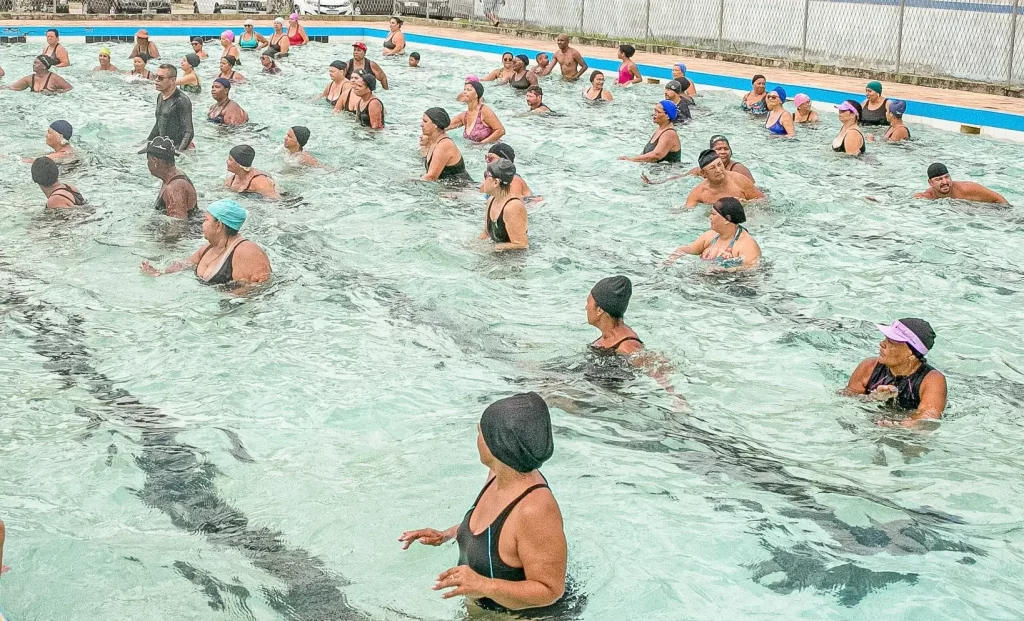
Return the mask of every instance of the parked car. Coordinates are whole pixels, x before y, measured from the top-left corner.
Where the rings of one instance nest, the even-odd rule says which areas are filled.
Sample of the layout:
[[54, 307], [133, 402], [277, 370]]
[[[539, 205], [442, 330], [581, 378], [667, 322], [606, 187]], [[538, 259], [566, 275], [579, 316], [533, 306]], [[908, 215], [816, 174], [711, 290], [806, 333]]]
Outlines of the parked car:
[[171, 13], [171, 0], [84, 0], [84, 13], [90, 14], [147, 13]]
[[239, 12], [238, 4], [238, 0], [194, 0], [194, 13], [212, 13], [216, 14], [225, 13], [235, 13]]
[[356, 15], [356, 2], [359, 0], [294, 0], [294, 5], [293, 10], [301, 15], [306, 14], [341, 15]]
[[264, 13], [262, 14], [268, 13], [268, 4], [266, 0], [237, 0], [237, 12], [251, 14]]

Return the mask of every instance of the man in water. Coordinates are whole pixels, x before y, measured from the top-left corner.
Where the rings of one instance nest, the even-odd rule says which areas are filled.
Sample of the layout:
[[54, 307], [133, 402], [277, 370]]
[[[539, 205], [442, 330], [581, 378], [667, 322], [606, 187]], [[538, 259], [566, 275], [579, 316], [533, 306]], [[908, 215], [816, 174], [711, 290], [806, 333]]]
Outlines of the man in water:
[[700, 153], [698, 161], [701, 176], [706, 178], [688, 194], [685, 206], [689, 208], [693, 208], [702, 203], [713, 204], [720, 199], [726, 197], [732, 197], [742, 200], [753, 200], [765, 197], [754, 185], [752, 181], [738, 172], [727, 171], [721, 159], [715, 151], [708, 149]]
[[413, 52], [409, 54], [408, 62], [408, 66], [415, 68], [419, 67], [419, 63], [421, 58], [420, 54], [417, 52]]
[[146, 141], [151, 141], [158, 136], [165, 136], [171, 139], [178, 152], [183, 152], [192, 146], [192, 140], [194, 136], [191, 101], [176, 85], [177, 69], [171, 65], [162, 63], [158, 68], [155, 80], [155, 86], [158, 93], [156, 104], [156, 121]]
[[885, 420], [878, 423], [887, 426], [914, 426], [919, 420], [940, 419], [947, 402], [947, 387], [944, 375], [927, 363], [925, 356], [934, 345], [935, 333], [928, 322], [917, 318], [902, 318], [887, 326], [877, 325], [884, 337], [879, 346], [879, 356], [864, 359], [852, 374], [844, 393], [850, 396], [861, 396], [868, 401], [891, 402], [900, 409], [913, 411], [909, 417], [899, 421]]
[[940, 163], [933, 163], [927, 169], [929, 189], [915, 194], [913, 197], [934, 200], [947, 198], [989, 203], [1008, 204], [1007, 200], [999, 194], [977, 183], [966, 181], [952, 181], [946, 166]]
[[551, 109], [543, 103], [543, 90], [538, 85], [532, 85], [526, 91], [526, 102], [529, 107], [529, 113], [537, 114], [552, 113]]
[[175, 166], [176, 151], [174, 142], [166, 137], [158, 136], [149, 142], [139, 153], [147, 155], [147, 167], [152, 176], [161, 180], [162, 184], [155, 203], [156, 210], [173, 218], [186, 219], [197, 210], [197, 193], [191, 180]]
[[535, 66], [529, 70], [539, 77], [549, 75], [553, 68], [550, 62], [550, 56], [546, 53], [542, 52], [535, 55]]
[[[569, 46], [569, 39], [568, 35], [563, 33], [556, 38], [556, 42], [558, 49], [554, 56], [556, 63], [560, 66], [561, 70], [562, 79], [568, 81], [575, 81], [584, 73], [588, 70], [588, 66], [585, 61], [577, 50]], [[538, 76], [547, 75], [554, 68], [552, 64], [545, 73], [538, 73]]]
[[231, 80], [220, 77], [211, 83], [211, 95], [215, 102], [208, 111], [207, 120], [215, 124], [228, 125], [242, 125], [248, 121], [248, 114], [238, 103], [230, 99]]
[[294, 162], [303, 165], [315, 167], [322, 167], [322, 164], [315, 159], [311, 154], [304, 150], [310, 136], [310, 131], [307, 127], [301, 126], [292, 126], [286, 133], [284, 144], [289, 159]]
[[59, 182], [59, 173], [57, 165], [51, 158], [41, 157], [34, 160], [31, 167], [31, 175], [33, 182], [37, 184], [47, 198], [46, 208], [69, 208], [84, 205], [86, 201], [76, 187]]

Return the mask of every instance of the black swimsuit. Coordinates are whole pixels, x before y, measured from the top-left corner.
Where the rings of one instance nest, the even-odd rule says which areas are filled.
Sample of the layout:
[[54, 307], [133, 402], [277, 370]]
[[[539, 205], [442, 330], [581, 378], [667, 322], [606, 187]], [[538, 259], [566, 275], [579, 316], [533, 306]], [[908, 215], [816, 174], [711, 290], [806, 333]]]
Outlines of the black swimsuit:
[[370, 100], [365, 107], [358, 107], [356, 113], [359, 124], [368, 127], [372, 127], [369, 111], [369, 107], [373, 101], [378, 101], [381, 105], [381, 119], [383, 125], [384, 110], [382, 102], [375, 97]]
[[325, 98], [331, 107], [333, 108], [337, 103], [341, 97], [341, 91], [344, 90], [343, 87], [344, 86], [342, 83], [340, 90], [339, 88], [338, 97], [334, 99], [330, 99], [330, 85], [327, 90], [327, 94]]
[[82, 194], [77, 190], [66, 184], [60, 184], [60, 186], [51, 193], [51, 196], [58, 193], [66, 193], [67, 197], [70, 198], [75, 206], [85, 205], [86, 201]]
[[[41, 56], [47, 57], [51, 62], [51, 66], [59, 66], [60, 61], [56, 54], [57, 51], [60, 46], [59, 42], [52, 50], [52, 55], [45, 52]], [[49, 50], [49, 48], [46, 49]]]
[[867, 384], [866, 394], [870, 393], [878, 387], [884, 385], [891, 385], [896, 387], [898, 391], [896, 402], [899, 407], [908, 410], [916, 410], [920, 404], [920, 388], [927, 374], [935, 369], [923, 361], [918, 369], [908, 376], [896, 377], [888, 367], [879, 362], [873, 370]]
[[862, 109], [862, 113], [859, 122], [860, 125], [869, 126], [878, 126], [889, 125], [886, 114], [888, 103], [888, 99], [883, 99], [880, 107], [874, 110], [870, 110], [865, 103]]
[[488, 234], [491, 240], [497, 243], [510, 243], [510, 239], [503, 218], [504, 210], [508, 203], [514, 200], [518, 200], [519, 197], [514, 196], [508, 198], [502, 206], [496, 219], [492, 221], [490, 216], [491, 208], [494, 198], [489, 199], [486, 206], [486, 226]]
[[[216, 273], [209, 280], [204, 280], [198, 276], [198, 263], [197, 266], [197, 276], [203, 284], [212, 285], [220, 285], [230, 283], [233, 279], [233, 268], [232, 261], [234, 252], [241, 245], [249, 240], [243, 240], [232, 247], [227, 256]], [[199, 258], [201, 262], [203, 256], [212, 248], [208, 245]]]
[[523, 90], [528, 89], [531, 85], [527, 77], [529, 73], [525, 71], [521, 79], [516, 79], [514, 75], [507, 83], [514, 88]]
[[46, 91], [50, 80], [53, 74], [51, 72], [47, 72], [47, 76], [41, 88], [37, 90], [35, 87], [35, 75], [33, 75], [30, 84], [30, 92], [42, 92]]
[[[463, 158], [460, 158], [456, 164], [445, 166], [438, 177], [438, 181], [472, 181], [466, 169]], [[437, 145], [435, 144], [434, 148], [430, 153], [430, 159], [424, 158], [425, 170], [429, 171], [434, 151]], [[442, 139], [452, 140], [449, 137], [445, 136]]]
[[390, 33], [388, 37], [383, 43], [383, 47], [390, 50], [394, 50], [396, 46], [392, 39], [393, 39], [394, 33]]
[[[350, 79], [352, 75], [356, 70], [354, 63], [354, 59], [350, 59], [347, 65], [345, 76]], [[364, 62], [363, 68], [358, 70], [364, 73], [372, 73], [372, 67], [370, 63], [369, 59], [364, 58], [363, 64]]]
[[[661, 136], [670, 129], [665, 129], [653, 136], [651, 141], [644, 147], [642, 154], [647, 154], [651, 152], [656, 148]], [[677, 150], [669, 152], [657, 162], [676, 163], [681, 162], [681, 152]]]
[[[260, 177], [264, 177], [271, 178], [266, 173], [257, 172], [248, 182], [244, 189], [237, 191], [240, 193], [254, 193], [258, 194], [260, 192], [250, 191], [250, 187], [255, 180]], [[237, 175], [234, 175], [234, 178], [237, 178]]]
[[[182, 173], [174, 176], [165, 183], [158, 194], [155, 204], [155, 209], [159, 212], [166, 213], [167, 207], [163, 195], [164, 189], [172, 182], [181, 179], [185, 180], [193, 189], [194, 194], [195, 190], [194, 184], [186, 174]], [[197, 202], [189, 208], [188, 213], [191, 214], [199, 208]]]
[[597, 353], [610, 354], [618, 354], [618, 349], [624, 342], [631, 341], [636, 341], [642, 345], [644, 342], [637, 337], [631, 336], [627, 336], [615, 343], [614, 345], [606, 347], [598, 346], [595, 342], [590, 345], [591, 349]]

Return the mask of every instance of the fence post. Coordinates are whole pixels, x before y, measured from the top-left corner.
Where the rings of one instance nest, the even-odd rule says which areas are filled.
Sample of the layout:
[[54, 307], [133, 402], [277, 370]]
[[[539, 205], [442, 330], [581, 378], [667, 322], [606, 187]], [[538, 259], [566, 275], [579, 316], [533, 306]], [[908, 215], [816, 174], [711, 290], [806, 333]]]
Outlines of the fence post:
[[809, 16], [810, 0], [805, 0], [804, 7], [803, 25], [802, 46], [802, 51], [801, 58], [802, 62], [806, 62], [807, 44], [808, 36]]
[[1007, 66], [1007, 88], [1011, 87], [1013, 78], [1013, 68], [1015, 49], [1016, 25], [1018, 6], [1018, 0], [1013, 0], [1012, 5], [1012, 11], [1009, 35]]
[[527, 0], [523, 0], [522, 26], [525, 26], [527, 18]]
[[896, 65], [896, 73], [900, 75], [902, 64], [902, 47], [904, 31], [903, 30], [905, 6], [905, 0], [900, 0], [900, 4], [898, 18], [898, 35], [897, 42]]
[[724, 18], [725, 0], [719, 0], [719, 8], [718, 31], [718, 37], [717, 48], [719, 52], [722, 51], [724, 27]]
[[584, 31], [584, 18], [585, 4], [585, 0], [580, 0], [579, 25], [578, 31], [581, 36]]
[[645, 7], [645, 21], [646, 25], [645, 30], [645, 34], [646, 38], [651, 38], [652, 34], [650, 26], [650, 10], [651, 0], [646, 0]]

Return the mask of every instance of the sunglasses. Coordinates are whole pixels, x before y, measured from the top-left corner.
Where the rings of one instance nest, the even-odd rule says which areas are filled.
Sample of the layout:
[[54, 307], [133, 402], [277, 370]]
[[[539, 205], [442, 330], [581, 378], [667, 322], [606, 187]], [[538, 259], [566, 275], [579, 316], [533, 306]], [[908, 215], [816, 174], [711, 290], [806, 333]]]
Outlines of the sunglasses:
[[171, 79], [170, 76], [166, 76], [156, 75], [154, 78], [155, 81], [162, 81]]
[[511, 57], [503, 57], [502, 60], [504, 62], [511, 62], [513, 59], [513, 57], [509, 56]]
[[780, 99], [778, 95], [774, 94], [768, 94], [766, 97], [766, 99], [771, 99], [776, 100]]

